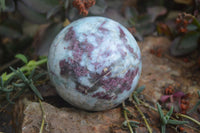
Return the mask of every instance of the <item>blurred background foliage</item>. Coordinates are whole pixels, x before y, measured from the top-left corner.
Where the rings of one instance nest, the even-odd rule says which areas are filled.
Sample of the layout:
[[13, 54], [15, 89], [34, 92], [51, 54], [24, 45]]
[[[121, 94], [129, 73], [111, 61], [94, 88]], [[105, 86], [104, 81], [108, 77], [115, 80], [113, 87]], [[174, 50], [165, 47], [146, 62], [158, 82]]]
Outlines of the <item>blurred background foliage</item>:
[[[87, 16], [104, 16], [116, 20], [128, 28], [138, 41], [143, 41], [144, 36], [165, 36], [172, 40], [172, 43], [170, 51], [173, 56], [184, 56], [197, 50], [199, 54], [200, 23], [200, 0], [122, 0], [124, 1], [116, 0], [73, 0], [62, 0], [0, 0], [0, 66], [11, 61], [17, 53], [24, 53], [33, 59], [43, 55], [47, 56], [49, 46], [54, 38], [62, 28], [71, 22], [84, 16], [81, 13], [81, 9], [77, 6], [76, 8], [72, 5], [77, 5], [81, 2], [85, 1], [88, 2], [95, 2], [95, 4], [89, 8]], [[0, 72], [2, 72], [1, 68]]]

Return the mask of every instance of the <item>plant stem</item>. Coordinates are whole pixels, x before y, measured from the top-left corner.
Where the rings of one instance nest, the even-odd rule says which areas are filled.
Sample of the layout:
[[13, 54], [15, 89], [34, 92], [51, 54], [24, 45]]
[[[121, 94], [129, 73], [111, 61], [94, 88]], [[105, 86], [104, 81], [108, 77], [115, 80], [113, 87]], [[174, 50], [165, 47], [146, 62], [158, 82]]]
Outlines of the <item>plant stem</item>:
[[[29, 63], [21, 67], [20, 70], [23, 72], [27, 72], [25, 71], [29, 72], [38, 66], [43, 64], [47, 62], [47, 58], [45, 58], [38, 61], [33, 62], [35, 63], [29, 64]], [[14, 72], [13, 72], [9, 74], [4, 77], [3, 76], [3, 81], [6, 81], [7, 80], [14, 75]]]
[[180, 116], [186, 118], [194, 122], [195, 123], [200, 126], [200, 122], [194, 119], [189, 116], [179, 113], [178, 113], [175, 115]]
[[40, 132], [38, 133], [42, 133], [43, 132], [44, 124], [46, 116], [43, 108], [41, 100], [39, 99], [40, 106], [42, 111], [42, 123], [40, 128]]
[[166, 131], [166, 125], [161, 125], [161, 133], [165, 133]]
[[139, 102], [143, 104], [141, 105], [143, 105], [148, 108], [157, 112], [157, 109], [153, 107], [139, 99]]
[[199, 30], [200, 28], [200, 24], [199, 21], [196, 19], [197, 18], [193, 16], [193, 20], [196, 25], [198, 28]]
[[[190, 117], [190, 116], [179, 113], [178, 113], [175, 115], [186, 118], [199, 125], [200, 127], [200, 122]], [[139, 99], [140, 103], [142, 103], [142, 105], [148, 108], [157, 112], [156, 108], [153, 107]], [[165, 115], [166, 112], [167, 111], [163, 111]], [[173, 119], [173, 118], [172, 117], [172, 119]], [[190, 126], [190, 128], [191, 128], [191, 127]]]
[[152, 129], [151, 129], [145, 116], [138, 106], [132, 101], [134, 105], [142, 117], [146, 125], [149, 132], [150, 133], [152, 133]]
[[127, 112], [125, 108], [125, 102], [122, 103], [123, 108], [123, 112], [125, 119], [127, 122], [128, 127], [131, 133], [134, 133], [129, 121], [127, 114]]
[[36, 62], [36, 66], [38, 66], [47, 62], [47, 58], [43, 58], [45, 59], [42, 59]]

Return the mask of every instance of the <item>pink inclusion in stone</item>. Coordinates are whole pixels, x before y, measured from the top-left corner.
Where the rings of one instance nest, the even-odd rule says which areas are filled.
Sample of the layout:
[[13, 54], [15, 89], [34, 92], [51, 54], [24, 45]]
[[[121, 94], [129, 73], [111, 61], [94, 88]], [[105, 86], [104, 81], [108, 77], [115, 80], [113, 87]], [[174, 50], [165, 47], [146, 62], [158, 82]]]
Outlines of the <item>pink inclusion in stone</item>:
[[[120, 31], [120, 37], [122, 40], [125, 46], [131, 53], [135, 55], [133, 48], [129, 45], [128, 46], [127, 41], [124, 31], [120, 28], [122, 27], [118, 27]], [[136, 56], [137, 58], [139, 57], [137, 56]], [[136, 53], [136, 55], [137, 55], [137, 54]]]
[[111, 100], [112, 98], [115, 99], [117, 98], [117, 96], [113, 96], [110, 94], [103, 92], [98, 92], [94, 94], [93, 93], [92, 97], [95, 97], [99, 99]]
[[[90, 59], [91, 57], [91, 52], [93, 51], [94, 47], [94, 46], [87, 41], [87, 39], [83, 42], [78, 41], [74, 30], [73, 31], [73, 27], [70, 27], [65, 37], [65, 41], [70, 42], [68, 47], [67, 49], [72, 51], [73, 53], [73, 57], [75, 61], [80, 62], [82, 57], [83, 53], [87, 53], [87, 55]], [[87, 36], [89, 35], [85, 34], [86, 38], [87, 38]], [[64, 48], [65, 50], [65, 47]]]
[[61, 75], [66, 76], [76, 76], [74, 77], [84, 76], [88, 74], [90, 72], [84, 67], [80, 66], [80, 64], [70, 58], [69, 57], [67, 63], [65, 59], [60, 61], [59, 63], [60, 69], [61, 70], [60, 73]]
[[[106, 90], [108, 91], [114, 89], [119, 88], [121, 90], [117, 93], [123, 93], [124, 90], [130, 90], [131, 88], [132, 81], [133, 81], [135, 77], [138, 72], [139, 69], [137, 67], [134, 71], [130, 71], [130, 70], [125, 74], [124, 78], [118, 78], [118, 77], [106, 79], [107, 80], [102, 79], [98, 82], [103, 85], [101, 86]], [[120, 88], [117, 86], [120, 84], [121, 84]], [[124, 87], [121, 87], [122, 86]]]
[[[117, 93], [123, 93], [124, 90], [130, 90], [132, 82], [138, 72], [138, 68], [134, 71], [130, 71], [130, 70], [125, 74], [124, 78], [113, 77], [106, 79], [102, 78], [104, 75], [108, 76], [112, 74], [105, 75], [107, 74], [103, 71], [100, 75], [96, 73], [92, 73], [87, 70], [87, 68], [81, 66], [79, 63], [81, 60], [83, 53], [87, 53], [88, 58], [91, 59], [91, 52], [93, 51], [94, 47], [94, 46], [87, 41], [87, 37], [89, 37], [89, 35], [94, 36], [98, 44], [101, 44], [103, 38], [102, 38], [95, 34], [83, 34], [86, 38], [84, 42], [81, 42], [77, 40], [76, 34], [73, 28], [74, 27], [70, 27], [65, 37], [65, 41], [69, 42], [69, 47], [68, 45], [67, 49], [72, 51], [73, 59], [69, 58], [67, 62], [65, 59], [60, 61], [60, 70], [61, 70], [60, 74], [63, 75], [69, 75], [73, 76], [77, 78], [81, 76], [86, 76], [87, 74], [94, 79], [99, 80], [98, 83], [99, 84], [107, 91], [109, 91], [113, 89], [118, 88], [119, 84], [121, 84], [120, 87], [121, 87]], [[124, 31], [119, 27], [118, 27], [120, 31], [120, 37], [122, 41], [128, 50], [132, 53], [134, 53], [132, 48], [127, 44], [127, 39], [126, 39]], [[108, 100], [112, 98], [109, 94], [104, 94], [106, 92], [99, 92], [93, 95], [93, 97], [98, 97], [96, 98], [104, 99], [104, 98]], [[88, 90], [91, 88], [87, 87], [78, 85], [77, 87], [76, 85], [76, 89], [83, 94], [87, 94]], [[106, 24], [106, 20], [100, 25], [99, 30], [104, 33], [110, 31], [102, 26]], [[108, 49], [108, 50], [103, 52], [100, 56], [102, 56], [106, 58], [112, 54], [112, 51]], [[128, 54], [118, 47], [118, 49], [123, 58]], [[95, 68], [103, 66], [100, 63], [96, 62], [95, 64], [94, 62]], [[65, 46], [64, 49], [66, 49]]]
[[99, 32], [100, 31], [103, 33], [109, 32], [109, 30], [103, 27], [106, 23], [106, 21], [105, 21], [99, 26], [98, 30], [99, 28]]

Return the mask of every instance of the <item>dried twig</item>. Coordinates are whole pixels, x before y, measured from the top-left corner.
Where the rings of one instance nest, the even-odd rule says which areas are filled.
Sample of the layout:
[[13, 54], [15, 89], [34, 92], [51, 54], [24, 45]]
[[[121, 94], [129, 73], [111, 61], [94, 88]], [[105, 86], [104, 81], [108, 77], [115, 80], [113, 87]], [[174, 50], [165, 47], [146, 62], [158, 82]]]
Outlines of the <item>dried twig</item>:
[[176, 113], [176, 116], [178, 116], [189, 119], [190, 120], [200, 126], [200, 122], [191, 117], [190, 116], [179, 113]]
[[[200, 122], [187, 115], [182, 114], [180, 113], [176, 113], [178, 114], [174, 114], [178, 117], [178, 116], [181, 117], [186, 118], [199, 125], [200, 125]], [[139, 101], [141, 104], [142, 105], [145, 107], [146, 107], [157, 112], [157, 109], [151, 106], [147, 103], [146, 103], [139, 99]], [[199, 129], [197, 129], [187, 125], [184, 125], [192, 129], [197, 130]], [[165, 115], [166, 113], [168, 112], [164, 110], [163, 111]], [[173, 119], [176, 119], [172, 117], [170, 117]]]
[[42, 105], [42, 103], [40, 99], [39, 100], [40, 105], [42, 112], [42, 123], [40, 128], [40, 132], [38, 133], [42, 133], [43, 131], [45, 121], [46, 117], [44, 109]]
[[140, 101], [138, 97], [137, 97], [145, 88], [145, 86], [140, 86], [142, 87], [137, 88], [135, 92], [134, 91], [132, 97], [129, 98], [129, 100], [133, 103], [135, 107], [142, 117], [144, 121], [149, 132], [150, 133], [152, 133], [152, 130], [144, 114], [140, 109], [138, 106], [140, 103]]
[[149, 132], [150, 133], [152, 133], [152, 130], [145, 116], [138, 106], [135, 104], [135, 106], [138, 111], [142, 117], [144, 121]]
[[126, 109], [125, 104], [125, 102], [122, 103], [123, 108], [123, 112], [125, 119], [127, 123], [127, 125], [131, 133], [134, 133], [129, 121]]

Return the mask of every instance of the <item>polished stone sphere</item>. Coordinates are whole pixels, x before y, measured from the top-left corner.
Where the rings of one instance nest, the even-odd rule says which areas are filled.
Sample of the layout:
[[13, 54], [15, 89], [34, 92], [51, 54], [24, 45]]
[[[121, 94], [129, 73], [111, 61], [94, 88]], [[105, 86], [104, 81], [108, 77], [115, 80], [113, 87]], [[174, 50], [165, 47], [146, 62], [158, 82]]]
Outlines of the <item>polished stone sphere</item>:
[[103, 17], [85, 17], [73, 22], [63, 29], [56, 37], [51, 45], [48, 57], [48, 70], [50, 78], [58, 93], [65, 101], [79, 108], [86, 109], [84, 110], [98, 111], [110, 109], [118, 105], [131, 95], [137, 84], [141, 73], [142, 66], [140, 50], [135, 39], [127, 29], [116, 21]]

